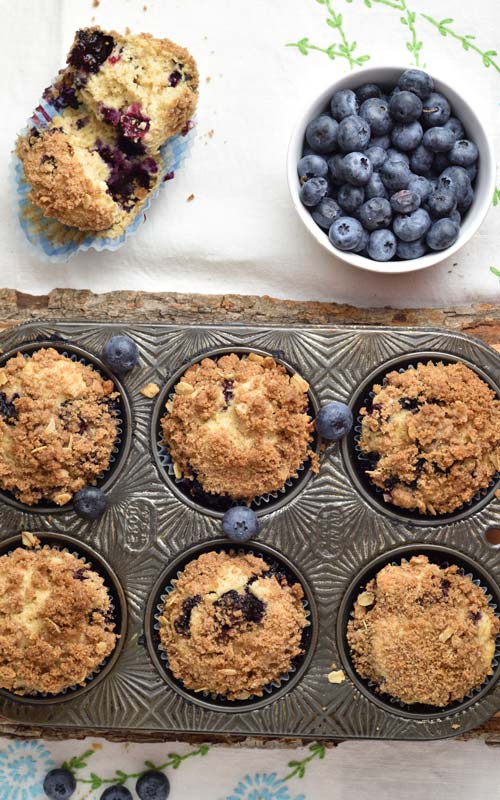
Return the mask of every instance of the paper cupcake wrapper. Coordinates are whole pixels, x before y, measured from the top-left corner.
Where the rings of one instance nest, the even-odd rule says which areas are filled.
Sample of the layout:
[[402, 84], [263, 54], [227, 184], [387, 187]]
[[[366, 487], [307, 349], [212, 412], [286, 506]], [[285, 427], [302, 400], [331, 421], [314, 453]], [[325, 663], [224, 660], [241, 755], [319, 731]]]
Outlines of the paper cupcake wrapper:
[[[116, 251], [126, 242], [127, 238], [135, 233], [144, 220], [152, 200], [156, 197], [169, 176], [174, 177], [188, 154], [193, 140], [192, 121], [186, 133], [181, 133], [168, 139], [160, 149], [159, 178], [157, 185], [144, 202], [128, 227], [117, 237], [106, 237], [104, 231], [101, 235], [91, 233], [67, 226], [54, 219], [44, 217], [43, 212], [29, 200], [30, 185], [26, 179], [20, 159], [14, 154], [13, 168], [15, 189], [18, 205], [18, 215], [21, 226], [27, 239], [44, 261], [55, 263], [67, 261], [77, 252], [92, 249], [99, 251], [107, 250]], [[38, 106], [21, 135], [25, 134], [32, 127], [46, 129], [54, 117], [58, 116], [62, 113], [45, 99], [41, 99]]]

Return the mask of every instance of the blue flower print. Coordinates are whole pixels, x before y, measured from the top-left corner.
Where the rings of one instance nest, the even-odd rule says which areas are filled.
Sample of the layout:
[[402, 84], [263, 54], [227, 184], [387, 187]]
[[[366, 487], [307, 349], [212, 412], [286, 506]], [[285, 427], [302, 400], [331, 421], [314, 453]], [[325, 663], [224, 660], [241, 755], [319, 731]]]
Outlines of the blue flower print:
[[39, 800], [44, 796], [42, 783], [46, 773], [56, 765], [49, 750], [43, 745], [35, 741], [25, 741], [15, 740], [0, 752], [0, 800]]
[[282, 780], [277, 777], [276, 773], [256, 773], [253, 778], [247, 774], [232, 792], [225, 800], [305, 800], [303, 795], [292, 798], [286, 785]]

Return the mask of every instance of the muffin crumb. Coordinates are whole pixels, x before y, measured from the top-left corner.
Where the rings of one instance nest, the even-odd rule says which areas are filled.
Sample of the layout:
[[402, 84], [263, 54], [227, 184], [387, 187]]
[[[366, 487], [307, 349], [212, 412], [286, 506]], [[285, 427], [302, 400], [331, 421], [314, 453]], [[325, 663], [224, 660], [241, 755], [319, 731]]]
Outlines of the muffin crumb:
[[154, 398], [158, 394], [160, 390], [159, 385], [153, 382], [150, 382], [143, 387], [140, 391], [142, 395], [150, 399]]

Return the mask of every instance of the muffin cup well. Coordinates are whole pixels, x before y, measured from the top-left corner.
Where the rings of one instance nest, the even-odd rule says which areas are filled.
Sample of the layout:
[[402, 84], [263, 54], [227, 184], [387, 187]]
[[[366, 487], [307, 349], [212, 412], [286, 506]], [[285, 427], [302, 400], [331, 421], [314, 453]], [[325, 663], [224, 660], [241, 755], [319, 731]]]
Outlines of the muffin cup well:
[[[296, 686], [305, 674], [313, 656], [317, 641], [318, 631], [318, 614], [314, 597], [305, 578], [292, 563], [281, 553], [266, 545], [253, 543], [234, 544], [225, 539], [213, 539], [192, 547], [175, 558], [161, 574], [152, 590], [147, 603], [144, 627], [147, 647], [150, 656], [161, 677], [172, 689], [187, 700], [209, 710], [225, 712], [235, 712], [250, 711], [264, 707], [278, 699]], [[161, 614], [167, 596], [173, 588], [172, 583], [189, 563], [203, 554], [211, 551], [247, 553], [263, 558], [265, 562], [271, 565], [277, 565], [290, 582], [300, 583], [304, 592], [303, 604], [306, 612], [309, 624], [303, 631], [301, 643], [303, 652], [293, 660], [292, 668], [288, 673], [264, 687], [264, 696], [254, 696], [244, 700], [230, 700], [222, 696], [205, 693], [197, 693], [185, 687], [180, 679], [176, 679], [169, 668], [167, 655], [161, 645], [158, 619]]]
[[[165, 404], [174, 393], [175, 385], [189, 368], [206, 358], [218, 359], [222, 356], [231, 354], [244, 355], [255, 353], [264, 357], [272, 356], [278, 364], [284, 366], [290, 376], [299, 371], [282, 357], [259, 348], [234, 346], [212, 349], [202, 353], [182, 365], [169, 379], [158, 396], [152, 413], [151, 428], [151, 445], [155, 461], [161, 477], [172, 492], [191, 508], [216, 518], [222, 518], [226, 510], [232, 506], [244, 504], [244, 501], [235, 501], [231, 497], [206, 493], [198, 483], [184, 478], [178, 479], [174, 475], [172, 461], [167, 447], [163, 442], [163, 435], [161, 427], [161, 420], [166, 413]], [[288, 479], [281, 489], [255, 497], [250, 506], [259, 517], [281, 508], [300, 493], [313, 476], [309, 457], [299, 469], [297, 477]], [[307, 412], [314, 421], [320, 407], [311, 387], [308, 392], [309, 402]], [[313, 438], [309, 449], [319, 454], [320, 440], [313, 428]]]
[[[64, 702], [78, 698], [99, 684], [111, 671], [116, 664], [124, 645], [127, 631], [128, 613], [125, 594], [117, 575], [109, 564], [91, 548], [78, 540], [63, 534], [38, 532], [31, 532], [39, 538], [41, 547], [48, 546], [56, 550], [65, 551], [85, 560], [91, 569], [98, 573], [103, 579], [110, 596], [115, 627], [114, 632], [118, 637], [114, 650], [86, 679], [84, 684], [70, 687], [57, 694], [48, 694], [18, 695], [0, 687], [0, 696], [14, 702], [26, 705], [47, 705]], [[24, 547], [21, 535], [16, 535], [0, 543], [0, 557], [21, 547], [26, 550], [33, 549]]]
[[[103, 378], [112, 380], [119, 395], [117, 399], [117, 436], [111, 456], [109, 465], [94, 484], [104, 492], [109, 490], [118, 478], [124, 467], [132, 443], [132, 415], [130, 403], [123, 386], [120, 381], [104, 364], [98, 357], [80, 347], [62, 339], [50, 339], [43, 341], [35, 341], [23, 343], [0, 356], [0, 367], [4, 366], [9, 359], [16, 356], [20, 352], [29, 356], [40, 349], [52, 348], [74, 361], [78, 361], [85, 365], [93, 367]], [[17, 500], [13, 493], [0, 489], [0, 499], [17, 510], [29, 513], [52, 514], [70, 510], [73, 506], [71, 501], [63, 506], [59, 506], [49, 501], [42, 501], [38, 504], [28, 505]]]
[[496, 473], [487, 487], [477, 493], [475, 497], [450, 514], [424, 515], [415, 510], [406, 510], [384, 501], [382, 489], [374, 485], [366, 472], [372, 465], [360, 448], [359, 443], [362, 418], [359, 411], [373, 398], [373, 384], [382, 384], [387, 374], [395, 370], [402, 372], [416, 367], [418, 363], [441, 362], [445, 364], [462, 363], [477, 374], [495, 393], [500, 400], [500, 388], [490, 376], [479, 367], [463, 358], [442, 352], [422, 351], [399, 356], [384, 363], [366, 377], [352, 397], [349, 404], [353, 414], [354, 426], [351, 432], [342, 442], [342, 457], [348, 474], [356, 489], [367, 503], [380, 512], [394, 520], [418, 526], [434, 526], [454, 523], [464, 519], [481, 509], [491, 501], [499, 485], [500, 475]]
[[342, 599], [337, 618], [336, 633], [340, 656], [344, 667], [355, 687], [374, 704], [386, 711], [401, 716], [424, 720], [440, 719], [463, 711], [483, 699], [500, 679], [500, 632], [496, 638], [496, 647], [494, 659], [492, 664], [493, 674], [486, 679], [481, 686], [470, 691], [463, 700], [454, 702], [443, 708], [424, 704], [406, 704], [387, 694], [378, 692], [374, 683], [370, 680], [361, 678], [356, 671], [350, 652], [349, 644], [347, 640], [347, 628], [357, 597], [365, 588], [367, 583], [376, 576], [379, 571], [389, 564], [400, 564], [403, 559], [409, 560], [412, 556], [426, 555], [432, 563], [442, 566], [456, 565], [483, 590], [491, 608], [497, 617], [500, 617], [500, 589], [497, 583], [480, 564], [466, 555], [451, 548], [439, 545], [428, 544], [416, 545], [411, 544], [399, 547], [381, 554], [364, 566], [347, 588]]

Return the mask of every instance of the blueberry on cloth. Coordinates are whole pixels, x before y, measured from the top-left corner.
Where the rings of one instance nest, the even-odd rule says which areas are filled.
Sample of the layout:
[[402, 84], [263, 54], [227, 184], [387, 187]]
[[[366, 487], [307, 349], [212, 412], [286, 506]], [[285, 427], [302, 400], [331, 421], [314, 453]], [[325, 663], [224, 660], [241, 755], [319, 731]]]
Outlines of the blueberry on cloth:
[[457, 203], [455, 195], [452, 190], [443, 188], [441, 187], [432, 192], [426, 200], [426, 207], [433, 218], [436, 219], [445, 217], [449, 217], [452, 212], [455, 211]]
[[425, 237], [422, 237], [412, 242], [405, 242], [399, 239], [397, 243], [396, 254], [400, 259], [407, 260], [411, 260], [422, 257], [427, 253], [427, 249]]
[[109, 504], [108, 498], [102, 490], [94, 486], [87, 486], [76, 493], [73, 498], [73, 507], [76, 514], [84, 519], [91, 520], [96, 520], [105, 512]]
[[370, 160], [372, 164], [374, 172], [375, 171], [379, 170], [387, 158], [387, 154], [386, 150], [382, 147], [377, 145], [371, 145], [366, 149], [365, 154]]
[[136, 782], [136, 792], [141, 800], [166, 800], [170, 792], [170, 784], [167, 776], [163, 773], [156, 770], [149, 770], [141, 775]]
[[222, 526], [224, 534], [233, 541], [238, 542], [244, 542], [254, 537], [257, 533], [259, 529], [258, 518], [253, 510], [245, 506], [235, 506], [228, 509], [225, 513], [222, 520]]
[[325, 154], [334, 152], [337, 148], [338, 123], [329, 116], [324, 114], [313, 120], [306, 126], [305, 137], [307, 142], [315, 153]]
[[351, 214], [364, 202], [365, 194], [363, 187], [355, 187], [349, 184], [345, 184], [339, 188], [337, 196], [337, 201], [343, 210], [349, 214]]
[[425, 200], [428, 197], [432, 190], [431, 184], [429, 180], [425, 177], [421, 175], [415, 175], [411, 177], [407, 189], [418, 194], [419, 194], [421, 201]]
[[419, 121], [413, 121], [413, 122], [395, 125], [391, 133], [392, 145], [401, 151], [413, 151], [422, 142], [423, 134], [423, 129]]
[[328, 167], [330, 175], [332, 182], [336, 185], [342, 185], [345, 181], [343, 174], [343, 156], [340, 154], [336, 154], [328, 159]]
[[394, 232], [399, 239], [408, 242], [414, 241], [422, 237], [429, 229], [431, 225], [431, 219], [428, 213], [425, 209], [419, 208], [410, 214], [397, 216], [394, 218], [393, 227]]
[[316, 418], [316, 429], [319, 435], [324, 438], [330, 440], [337, 440], [345, 436], [351, 430], [353, 423], [353, 417], [351, 409], [344, 403], [336, 401], [332, 401], [324, 405], [320, 408]]
[[109, 787], [104, 790], [100, 796], [100, 800], [133, 800], [132, 794], [128, 788], [122, 785], [117, 784]]
[[338, 145], [341, 150], [346, 153], [357, 151], [364, 151], [369, 142], [371, 133], [369, 124], [363, 118], [353, 115], [343, 118], [338, 127]]
[[407, 69], [400, 77], [398, 83], [399, 88], [404, 91], [409, 91], [415, 93], [422, 101], [430, 95], [434, 88], [434, 83], [432, 77], [422, 70], [414, 69]]
[[398, 191], [407, 187], [410, 180], [411, 174], [409, 166], [403, 161], [396, 161], [389, 157], [384, 163], [381, 169], [380, 174], [385, 187], [392, 193]]
[[470, 178], [467, 172], [463, 167], [457, 166], [452, 166], [444, 170], [440, 176], [438, 184], [440, 188], [451, 189], [455, 193], [458, 204], [465, 202], [470, 192], [471, 188]]
[[359, 104], [361, 104], [367, 100], [371, 98], [380, 98], [382, 94], [380, 87], [376, 84], [372, 83], [367, 83], [358, 88], [355, 93]]
[[328, 230], [332, 224], [338, 217], [342, 216], [342, 211], [336, 200], [330, 197], [324, 197], [316, 207], [312, 211], [311, 215], [313, 219], [318, 225], [326, 230]]
[[368, 255], [374, 260], [383, 262], [391, 260], [395, 256], [397, 243], [396, 238], [391, 230], [387, 229], [383, 229], [381, 230], [377, 230], [371, 233], [368, 246]]
[[354, 186], [362, 186], [368, 183], [373, 172], [373, 165], [367, 155], [354, 151], [349, 153], [344, 157], [343, 164], [343, 173], [346, 181]]
[[103, 349], [102, 354], [103, 359], [110, 368], [115, 372], [119, 374], [126, 373], [136, 366], [139, 360], [139, 350], [135, 342], [129, 337], [125, 335], [117, 335], [110, 338], [106, 343]]
[[443, 127], [452, 131], [456, 140], [464, 138], [465, 132], [462, 123], [455, 117], [450, 117]]
[[76, 789], [76, 781], [73, 773], [66, 769], [60, 768], [56, 768], [48, 772], [43, 782], [43, 789], [47, 797], [51, 800], [65, 800], [73, 795]]
[[297, 170], [301, 184], [314, 177], [326, 177], [328, 174], [328, 165], [325, 159], [318, 155], [313, 154], [304, 156], [298, 161]]
[[425, 175], [431, 168], [433, 164], [434, 156], [433, 152], [426, 147], [423, 143], [420, 143], [413, 152], [410, 157], [410, 167], [413, 172], [419, 175]]
[[328, 190], [328, 183], [326, 179], [321, 177], [319, 178], [311, 178], [302, 185], [300, 189], [299, 194], [301, 201], [304, 205], [309, 207], [316, 206], [326, 194]]
[[466, 139], [458, 139], [453, 145], [449, 154], [449, 159], [452, 164], [458, 165], [464, 167], [470, 166], [476, 162], [479, 156], [479, 152], [475, 143]]
[[389, 196], [386, 189], [378, 172], [374, 172], [365, 188], [365, 198], [370, 199], [376, 197], [382, 197], [386, 198]]
[[329, 231], [329, 237], [330, 241], [334, 246], [343, 251], [354, 251], [361, 243], [363, 236], [363, 229], [361, 224], [356, 218], [343, 216], [334, 221]]
[[403, 90], [391, 97], [389, 105], [390, 116], [397, 122], [402, 123], [409, 123], [418, 120], [422, 113], [422, 100], [415, 94], [409, 91]]
[[360, 208], [358, 214], [359, 219], [364, 228], [368, 231], [372, 231], [383, 228], [387, 228], [390, 224], [392, 219], [392, 214], [391, 205], [386, 198], [375, 197], [365, 202]]
[[453, 131], [442, 126], [435, 126], [427, 129], [423, 137], [423, 144], [430, 150], [436, 153], [448, 152], [453, 146], [455, 142]]
[[421, 200], [420, 195], [416, 192], [409, 189], [405, 189], [391, 195], [390, 204], [393, 211], [399, 214], [409, 214], [416, 210], [420, 206]]
[[446, 249], [455, 243], [459, 235], [459, 227], [455, 222], [448, 218], [443, 218], [436, 221], [428, 231], [426, 239], [428, 246], [435, 251], [441, 251]]
[[383, 98], [370, 98], [363, 103], [360, 109], [359, 116], [365, 120], [369, 124], [372, 134], [378, 136], [382, 136], [390, 133], [394, 124], [389, 112], [389, 105]]
[[357, 115], [359, 106], [357, 98], [354, 92], [348, 88], [344, 90], [338, 90], [333, 96], [330, 105], [331, 114], [334, 119], [339, 122], [345, 118], [352, 115]]
[[422, 116], [424, 123], [427, 127], [442, 126], [449, 120], [451, 113], [449, 102], [442, 94], [433, 91], [425, 100], [422, 111]]

